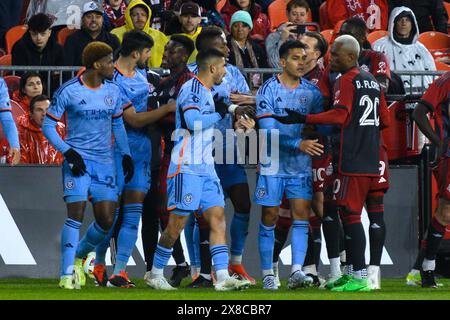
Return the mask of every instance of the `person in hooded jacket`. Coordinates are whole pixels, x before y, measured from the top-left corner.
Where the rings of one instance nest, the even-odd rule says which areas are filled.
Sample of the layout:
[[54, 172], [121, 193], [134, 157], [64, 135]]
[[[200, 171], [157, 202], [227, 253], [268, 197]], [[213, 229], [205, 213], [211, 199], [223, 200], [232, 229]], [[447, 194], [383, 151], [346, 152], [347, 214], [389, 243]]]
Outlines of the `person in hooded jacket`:
[[136, 29], [140, 30], [150, 35], [154, 41], [154, 45], [151, 50], [151, 55], [147, 65], [150, 67], [160, 67], [165, 46], [170, 39], [162, 32], [150, 27], [152, 12], [151, 8], [142, 0], [132, 0], [128, 5], [125, 15], [125, 25], [121, 27], [113, 29], [111, 33], [117, 36], [121, 42], [125, 33], [125, 32]]
[[[435, 71], [436, 67], [432, 55], [424, 45], [418, 41], [419, 30], [416, 18], [412, 10], [406, 7], [399, 7], [393, 9], [389, 20], [388, 35], [376, 41], [373, 45], [373, 50], [382, 52], [387, 56], [390, 68], [395, 71]], [[433, 80], [432, 76], [425, 76], [422, 83], [422, 76], [414, 76], [411, 78], [405, 74], [402, 78], [405, 89], [428, 87]]]

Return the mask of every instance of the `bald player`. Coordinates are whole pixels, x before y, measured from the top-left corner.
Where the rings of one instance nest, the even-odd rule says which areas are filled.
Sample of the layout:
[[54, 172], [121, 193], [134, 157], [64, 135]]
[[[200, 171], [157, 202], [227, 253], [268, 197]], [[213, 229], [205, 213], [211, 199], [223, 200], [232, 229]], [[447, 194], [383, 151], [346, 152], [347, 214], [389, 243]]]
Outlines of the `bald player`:
[[353, 273], [340, 281], [331, 291], [371, 291], [367, 279], [365, 256], [366, 239], [361, 221], [361, 211], [370, 191], [377, 185], [379, 178], [379, 163], [380, 129], [389, 122], [386, 104], [379, 84], [373, 75], [359, 68], [358, 61], [360, 50], [359, 44], [353, 36], [343, 35], [336, 39], [331, 50], [331, 70], [343, 74], [337, 80], [333, 89], [333, 107], [328, 111], [313, 115], [306, 115], [290, 110], [286, 117], [272, 116], [279, 121], [288, 124], [300, 123], [336, 125], [340, 127], [340, 139], [333, 146], [334, 161], [337, 165], [337, 176], [334, 182], [334, 197], [344, 225], [346, 251], [348, 260], [353, 266]]

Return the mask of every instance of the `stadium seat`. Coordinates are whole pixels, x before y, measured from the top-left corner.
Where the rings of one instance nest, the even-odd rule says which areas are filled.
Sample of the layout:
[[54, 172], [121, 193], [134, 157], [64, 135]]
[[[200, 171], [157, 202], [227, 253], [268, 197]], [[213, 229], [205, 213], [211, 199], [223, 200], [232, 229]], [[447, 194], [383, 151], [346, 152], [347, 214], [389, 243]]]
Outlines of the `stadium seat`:
[[450, 35], [440, 32], [431, 31], [425, 32], [419, 35], [418, 39], [431, 53], [435, 59], [437, 58], [450, 57]]
[[27, 30], [27, 26], [25, 25], [19, 25], [14, 27], [13, 27], [8, 30], [5, 35], [6, 47], [7, 54], [11, 54], [13, 46], [19, 39], [21, 39]]
[[10, 54], [6, 54], [8, 55], [1, 56], [0, 59], [0, 65], [3, 66], [11, 66], [12, 59], [12, 55]]
[[379, 39], [388, 35], [389, 35], [389, 32], [384, 30], [377, 30], [372, 32], [367, 36], [367, 40], [368, 40], [370, 44], [372, 44]]
[[321, 33], [324, 37], [328, 44], [330, 44], [334, 33], [334, 30], [332, 29], [325, 29], [327, 30], [322, 30]]
[[447, 64], [443, 62], [436, 60], [435, 61], [436, 69], [440, 71], [450, 71], [450, 65]]
[[221, 12], [221, 10], [224, 6], [226, 4], [226, 0], [219, 0], [216, 6], [217, 11], [220, 12]]
[[[268, 8], [268, 15], [270, 22], [270, 26], [272, 31], [276, 30], [280, 25], [288, 21], [288, 19], [286, 13], [287, 8], [286, 10], [287, 3], [290, 1], [284, 0], [276, 0], [270, 4]], [[308, 13], [307, 22], [311, 22], [312, 21], [312, 17], [311, 10], [309, 10]]]
[[78, 30], [74, 28], [72, 29], [70, 29], [66, 27], [64, 27], [58, 32], [57, 39], [58, 43], [62, 46], [64, 46], [64, 44], [68, 36], [69, 36]]
[[20, 79], [22, 79], [18, 76], [10, 75], [4, 77], [4, 81], [6, 82], [8, 89], [8, 91], [10, 98], [12, 97], [14, 92], [18, 91], [20, 86]]

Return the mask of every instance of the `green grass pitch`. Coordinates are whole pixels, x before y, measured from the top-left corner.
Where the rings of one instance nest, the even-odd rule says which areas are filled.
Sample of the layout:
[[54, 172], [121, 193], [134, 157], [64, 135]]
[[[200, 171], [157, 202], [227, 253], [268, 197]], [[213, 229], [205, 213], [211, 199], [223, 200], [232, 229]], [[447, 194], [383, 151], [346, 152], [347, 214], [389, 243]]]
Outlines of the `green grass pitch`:
[[[58, 287], [58, 280], [54, 279], [0, 279], [0, 300], [32, 300], [36, 299], [49, 300], [167, 300], [289, 300], [433, 300], [450, 299], [450, 279], [439, 279], [445, 286], [437, 289], [423, 289], [419, 287], [409, 287], [405, 285], [404, 279], [382, 279], [382, 290], [364, 293], [336, 293], [316, 288], [298, 289], [294, 291], [286, 289], [286, 283], [282, 283], [282, 288], [276, 292], [269, 292], [261, 289], [261, 283], [244, 291], [236, 292], [217, 292], [212, 289], [189, 289], [181, 288], [174, 292], [156, 291], [147, 287], [142, 279], [135, 279], [137, 287], [132, 289], [102, 288], [96, 287], [91, 279], [87, 279], [87, 286], [79, 290], [63, 290]], [[188, 284], [188, 279], [182, 283], [182, 287]]]

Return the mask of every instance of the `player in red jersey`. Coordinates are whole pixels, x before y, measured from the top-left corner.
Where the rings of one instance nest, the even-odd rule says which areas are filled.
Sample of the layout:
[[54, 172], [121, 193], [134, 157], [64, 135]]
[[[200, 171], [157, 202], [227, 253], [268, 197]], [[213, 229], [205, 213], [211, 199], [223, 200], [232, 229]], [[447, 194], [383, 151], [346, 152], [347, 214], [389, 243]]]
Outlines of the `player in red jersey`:
[[343, 221], [346, 238], [346, 250], [349, 263], [353, 265], [353, 273], [342, 286], [333, 287], [332, 291], [370, 291], [367, 280], [367, 273], [364, 254], [366, 242], [361, 220], [361, 212], [371, 190], [376, 190], [380, 179], [379, 164], [380, 129], [389, 123], [389, 115], [382, 90], [374, 76], [357, 67], [360, 47], [355, 38], [349, 35], [344, 35], [337, 38], [331, 49], [331, 70], [342, 73], [333, 87], [333, 108], [326, 112], [314, 115], [304, 115], [290, 110], [288, 117], [272, 116], [282, 123], [296, 123], [327, 124], [340, 126], [340, 134], [339, 143], [332, 145], [337, 156], [337, 178], [334, 183], [334, 196]]
[[[438, 288], [434, 277], [435, 259], [442, 239], [446, 231], [446, 226], [450, 224], [450, 142], [449, 138], [450, 134], [450, 71], [446, 73], [433, 82], [417, 104], [413, 114], [413, 118], [421, 131], [433, 144], [435, 148], [436, 154], [435, 160], [433, 164], [434, 170], [433, 172], [438, 183], [439, 191], [439, 203], [435, 215], [428, 226], [425, 245], [424, 247], [425, 253], [421, 268], [421, 281], [422, 287], [429, 288]], [[435, 131], [431, 126], [427, 117], [428, 112], [434, 114]]]

